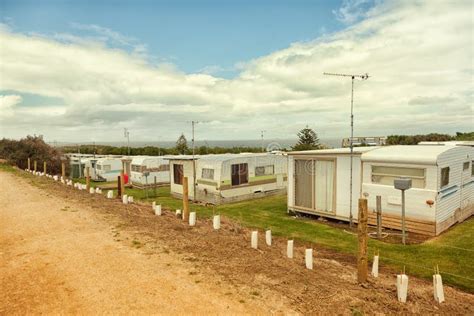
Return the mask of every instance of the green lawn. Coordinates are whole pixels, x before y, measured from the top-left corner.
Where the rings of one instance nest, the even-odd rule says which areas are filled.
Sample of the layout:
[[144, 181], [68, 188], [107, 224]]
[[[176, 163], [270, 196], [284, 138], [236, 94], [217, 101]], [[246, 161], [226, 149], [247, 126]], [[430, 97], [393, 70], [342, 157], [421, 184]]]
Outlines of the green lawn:
[[[406, 273], [431, 280], [434, 266], [439, 265], [444, 282], [474, 293], [474, 238], [474, 217], [440, 235], [422, 244], [410, 245], [391, 244], [372, 239], [369, 240], [369, 253], [371, 258], [375, 250], [380, 251], [380, 263], [400, 271], [405, 267]], [[214, 214], [222, 214], [248, 227], [263, 229], [271, 229], [273, 234], [276, 235], [314, 243], [316, 252], [318, 246], [327, 248], [350, 254], [356, 254], [357, 246], [357, 236], [349, 233], [340, 228], [333, 227], [315, 220], [290, 217], [286, 211], [286, 196], [272, 196], [260, 199], [212, 207], [190, 204], [191, 211], [196, 211], [199, 218], [210, 217]], [[152, 188], [148, 190], [149, 198], [145, 199], [145, 191], [140, 189], [126, 188], [126, 194], [134, 196], [135, 200], [142, 200], [155, 201], [164, 207], [173, 209], [182, 208], [182, 201], [170, 196], [169, 186], [156, 189], [156, 197]], [[11, 168], [0, 165], [0, 170], [11, 171]], [[100, 183], [90, 182], [93, 187]]]
[[[401, 271], [405, 265], [405, 273], [431, 279], [434, 265], [438, 265], [443, 275], [444, 282], [474, 292], [474, 235], [474, 217], [438, 237], [421, 244], [411, 245], [391, 244], [372, 239], [369, 240], [369, 253], [371, 258], [375, 250], [380, 250], [380, 263]], [[357, 246], [357, 236], [349, 233], [340, 228], [333, 227], [315, 220], [295, 218], [287, 214], [286, 207], [286, 197], [281, 195], [213, 207], [207, 207], [190, 204], [191, 211], [196, 211], [200, 218], [210, 217], [214, 214], [221, 214], [237, 221], [244, 226], [262, 229], [271, 229], [273, 234], [299, 240], [312, 242], [316, 244], [316, 252], [318, 245], [349, 254], [356, 254]], [[182, 200], [170, 197], [169, 186], [157, 189], [157, 197], [150, 188], [148, 201], [155, 201], [165, 207], [174, 209], [182, 208]], [[133, 196], [137, 200], [146, 200], [144, 190], [127, 188], [126, 193]]]

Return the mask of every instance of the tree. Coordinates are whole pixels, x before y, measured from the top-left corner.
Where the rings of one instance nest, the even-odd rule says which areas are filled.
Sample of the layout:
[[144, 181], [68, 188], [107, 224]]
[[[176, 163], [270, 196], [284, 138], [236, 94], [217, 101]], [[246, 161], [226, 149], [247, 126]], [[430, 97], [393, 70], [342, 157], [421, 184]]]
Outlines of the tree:
[[296, 145], [292, 147], [292, 150], [302, 151], [307, 150], [317, 149], [321, 148], [321, 146], [319, 142], [319, 140], [315, 131], [307, 126], [306, 127], [299, 131], [297, 135], [299, 140], [298, 141]]
[[178, 139], [176, 143], [176, 147], [175, 147], [178, 153], [182, 154], [186, 154], [186, 153], [188, 150], [187, 140], [183, 133]]

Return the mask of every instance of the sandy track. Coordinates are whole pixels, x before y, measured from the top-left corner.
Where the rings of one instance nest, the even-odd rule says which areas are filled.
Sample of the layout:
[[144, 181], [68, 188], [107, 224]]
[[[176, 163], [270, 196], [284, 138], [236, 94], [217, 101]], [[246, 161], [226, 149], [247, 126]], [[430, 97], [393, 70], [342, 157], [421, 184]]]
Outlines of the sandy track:
[[133, 247], [133, 243], [117, 241], [117, 231], [108, 223], [94, 214], [91, 208], [71, 203], [63, 198], [56, 198], [10, 174], [0, 172], [0, 314], [37, 313], [73, 313], [88, 314], [105, 313], [178, 314], [191, 313], [195, 314], [254, 313], [263, 313], [269, 309], [258, 301], [241, 303], [239, 295], [233, 295], [233, 291], [209, 277], [203, 282], [191, 272], [194, 268], [192, 263], [184, 261], [175, 253], [147, 253]]
[[[184, 313], [205, 314], [292, 314], [354, 314], [359, 312], [369, 314], [474, 314], [474, 296], [449, 287], [445, 287], [446, 302], [440, 305], [434, 303], [431, 282], [411, 277], [408, 301], [405, 305], [396, 301], [395, 273], [383, 269], [379, 278], [371, 279], [362, 286], [357, 283], [353, 257], [323, 249], [311, 244], [296, 243], [294, 260], [285, 258], [286, 239], [275, 238], [272, 247], [264, 246], [264, 236], [260, 233], [259, 250], [249, 248], [250, 231], [224, 218], [221, 231], [213, 231], [211, 221], [198, 219], [197, 227], [190, 228], [167, 210], [162, 217], [154, 216], [149, 204], [122, 205], [118, 199], [108, 200], [102, 196], [72, 189], [51, 180], [22, 173], [22, 177], [0, 173], [0, 225], [7, 228], [0, 231], [0, 245], [3, 250], [0, 272], [2, 280], [0, 312], [48, 312], [85, 313], [91, 312], [180, 314]], [[315, 248], [314, 270], [304, 269], [304, 250], [306, 246]]]

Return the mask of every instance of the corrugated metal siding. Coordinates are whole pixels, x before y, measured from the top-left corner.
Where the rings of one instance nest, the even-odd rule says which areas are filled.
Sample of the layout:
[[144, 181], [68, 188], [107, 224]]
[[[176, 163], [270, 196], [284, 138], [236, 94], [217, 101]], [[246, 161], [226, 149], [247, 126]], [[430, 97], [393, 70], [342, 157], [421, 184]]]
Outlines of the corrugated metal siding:
[[[436, 210], [436, 221], [440, 223], [455, 215], [456, 210], [460, 209], [461, 203], [461, 189], [468, 199], [470, 204], [474, 203], [474, 184], [470, 184], [466, 185], [462, 188], [461, 180], [463, 163], [474, 159], [474, 148], [466, 146], [456, 146], [451, 149], [441, 154], [438, 158], [437, 165], [438, 163], [437, 186], [439, 188], [438, 199]], [[449, 179], [449, 183], [445, 188], [440, 188], [441, 169], [445, 167], [450, 167]], [[471, 181], [474, 179], [470, 177]]]

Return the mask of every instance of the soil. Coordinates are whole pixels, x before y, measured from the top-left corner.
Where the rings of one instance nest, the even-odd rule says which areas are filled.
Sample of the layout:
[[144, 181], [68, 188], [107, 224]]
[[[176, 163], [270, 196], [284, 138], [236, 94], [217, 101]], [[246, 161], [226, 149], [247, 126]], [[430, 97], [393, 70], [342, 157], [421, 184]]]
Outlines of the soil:
[[[79, 191], [48, 179], [35, 177], [25, 173], [22, 177], [0, 171], [0, 314], [49, 313], [95, 313], [184, 314], [309, 314], [320, 313], [343, 314], [365, 313], [372, 314], [474, 314], [474, 295], [445, 286], [446, 303], [439, 304], [434, 302], [431, 282], [410, 277], [408, 301], [404, 305], [396, 300], [395, 273], [382, 269], [378, 279], [370, 278], [366, 284], [358, 284], [356, 278], [355, 257], [318, 248], [313, 244], [296, 242], [294, 259], [286, 259], [286, 238], [273, 237], [272, 247], [265, 244], [263, 231], [259, 233], [259, 250], [250, 248], [250, 231], [223, 217], [220, 231], [213, 230], [211, 221], [198, 219], [196, 227], [190, 227], [175, 215], [173, 210], [164, 210], [163, 216], [154, 216], [150, 204], [137, 203], [124, 206], [119, 199], [107, 199], [102, 195]], [[314, 270], [306, 270], [304, 263], [304, 250], [307, 246], [314, 248]]]

